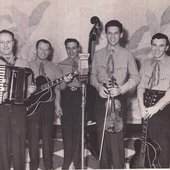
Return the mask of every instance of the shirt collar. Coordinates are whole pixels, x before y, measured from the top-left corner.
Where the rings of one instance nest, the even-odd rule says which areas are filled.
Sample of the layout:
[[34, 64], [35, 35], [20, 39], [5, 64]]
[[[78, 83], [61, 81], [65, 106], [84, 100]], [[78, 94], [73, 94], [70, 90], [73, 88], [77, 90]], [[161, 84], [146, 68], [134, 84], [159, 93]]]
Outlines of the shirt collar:
[[120, 49], [121, 48], [119, 44], [115, 46], [114, 47], [109, 45], [106, 46], [106, 52], [107, 54], [111, 51], [113, 50], [116, 54]]
[[4, 56], [2, 57], [5, 58], [7, 62], [13, 65], [15, 64], [16, 58], [14, 55], [12, 55], [8, 57]]
[[155, 61], [159, 61], [160, 63], [165, 62], [168, 60], [166, 59], [170, 57], [165, 54], [161, 59], [158, 59], [153, 56], [152, 60], [153, 58], [153, 63]]
[[69, 63], [73, 63], [74, 61], [78, 62], [79, 58], [80, 57], [76, 57], [74, 58], [69, 57], [67, 58]]

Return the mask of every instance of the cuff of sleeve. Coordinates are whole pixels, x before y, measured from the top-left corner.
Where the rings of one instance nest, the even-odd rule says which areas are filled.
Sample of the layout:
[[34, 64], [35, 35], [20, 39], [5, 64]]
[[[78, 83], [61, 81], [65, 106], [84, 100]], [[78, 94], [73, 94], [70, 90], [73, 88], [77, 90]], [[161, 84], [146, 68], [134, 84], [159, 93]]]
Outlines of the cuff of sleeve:
[[120, 86], [120, 92], [122, 95], [126, 93], [126, 89], [122, 86]]
[[96, 86], [97, 91], [99, 92], [99, 91], [102, 86], [103, 85], [99, 84]]

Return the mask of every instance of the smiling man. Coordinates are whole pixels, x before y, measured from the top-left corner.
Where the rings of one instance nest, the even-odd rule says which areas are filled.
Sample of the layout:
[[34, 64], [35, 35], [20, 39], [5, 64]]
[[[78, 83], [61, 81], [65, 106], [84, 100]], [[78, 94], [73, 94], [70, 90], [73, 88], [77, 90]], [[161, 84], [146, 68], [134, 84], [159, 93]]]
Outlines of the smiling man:
[[[120, 40], [123, 36], [123, 26], [118, 20], [112, 20], [107, 22], [105, 26], [105, 31], [106, 35], [107, 43], [106, 47], [97, 51], [94, 55], [92, 63], [91, 80], [91, 84], [97, 89], [98, 93], [95, 106], [95, 113], [97, 126], [98, 140], [101, 147], [102, 134], [104, 125], [104, 121], [106, 106], [106, 101], [109, 96], [113, 97], [112, 103], [115, 107], [116, 110], [113, 109], [108, 115], [106, 123], [106, 127], [105, 132], [102, 152], [101, 153], [101, 157], [100, 168], [105, 169], [116, 168], [124, 168], [124, 161], [125, 153], [124, 155], [123, 133], [123, 129], [126, 122], [125, 115], [126, 106], [125, 97], [126, 93], [137, 85], [139, 81], [139, 77], [136, 63], [134, 58], [130, 52], [119, 45]], [[115, 87], [113, 87], [111, 80], [114, 80]]]
[[[54, 111], [59, 112], [60, 108], [59, 99], [60, 95], [59, 91], [57, 87], [55, 87], [47, 91], [46, 89], [45, 91], [40, 93], [40, 96], [36, 97], [37, 99], [37, 104], [39, 100], [40, 102], [38, 109], [30, 116], [28, 118], [29, 131], [28, 134], [29, 147], [30, 159], [30, 170], [34, 170], [38, 169], [39, 163], [39, 142], [41, 137], [42, 139], [42, 143], [43, 157], [44, 165], [47, 170], [52, 170], [53, 168], [53, 154], [52, 135], [53, 127]], [[29, 62], [29, 66], [33, 71], [37, 82], [35, 83], [39, 86], [55, 80], [62, 76], [61, 75], [60, 71], [57, 66], [52, 63], [52, 62], [47, 59], [51, 55], [52, 49], [51, 43], [47, 40], [45, 39], [41, 39], [37, 41], [36, 46], [36, 56], [35, 60]], [[38, 79], [38, 77], [41, 77], [41, 79]]]
[[[144, 119], [149, 118], [148, 135], [160, 145], [161, 149], [160, 160], [160, 164], [162, 168], [170, 168], [170, 131], [169, 133], [170, 127], [170, 104], [169, 106], [170, 100], [170, 73], [169, 69], [170, 65], [170, 57], [166, 55], [166, 51], [168, 50], [169, 46], [169, 41], [166, 35], [161, 33], [157, 33], [152, 37], [151, 42], [151, 46], [153, 57], [144, 61], [140, 70], [141, 80], [138, 86], [138, 96], [139, 104], [141, 111], [141, 115]], [[148, 99], [154, 99], [151, 101]], [[161, 94], [165, 94], [164, 96]]]
[[[61, 100], [62, 114], [61, 119], [62, 127], [62, 131], [64, 150], [64, 161], [62, 167], [62, 169], [69, 169], [69, 167], [72, 161], [74, 163], [75, 169], [80, 169], [81, 167], [81, 88], [80, 90], [81, 85], [80, 81], [75, 76], [70, 82], [62, 84], [60, 84], [61, 89]], [[68, 57], [59, 63], [58, 65], [63, 75], [74, 72], [74, 71], [78, 69], [78, 64], [80, 48], [80, 44], [79, 43], [76, 39], [72, 38], [67, 38], [65, 41], [65, 46]]]
[[[27, 123], [26, 118], [26, 106], [22, 105], [18, 104], [20, 105], [11, 102], [10, 104], [5, 102], [0, 104], [0, 156], [0, 169], [7, 170], [9, 170], [12, 164], [13, 164], [13, 168], [16, 170], [25, 170], [25, 158], [26, 138], [26, 133], [27, 135], [26, 128]], [[0, 54], [1, 76], [1, 100], [3, 101], [5, 98], [5, 94], [9, 94], [9, 90], [13, 88], [12, 84], [12, 80], [8, 76], [10, 72], [12, 76], [13, 74], [9, 70], [5, 67], [6, 70], [3, 70], [3, 66], [12, 66], [11, 69], [15, 66], [20, 67], [28, 67], [27, 63], [23, 64], [25, 63], [23, 61], [22, 66], [19, 61], [20, 59], [16, 57], [14, 52], [15, 38], [13, 33], [8, 30], [1, 30], [0, 33]], [[7, 86], [8, 88], [7, 84], [9, 84], [12, 86], [8, 89], [3, 91], [2, 88], [3, 87]], [[17, 73], [15, 71], [15, 76], [17, 76]], [[5, 73], [5, 77], [4, 78], [3, 73]], [[3, 81], [7, 83], [3, 84]], [[17, 84], [15, 80], [13, 81]], [[14, 93], [15, 91], [12, 90]]]

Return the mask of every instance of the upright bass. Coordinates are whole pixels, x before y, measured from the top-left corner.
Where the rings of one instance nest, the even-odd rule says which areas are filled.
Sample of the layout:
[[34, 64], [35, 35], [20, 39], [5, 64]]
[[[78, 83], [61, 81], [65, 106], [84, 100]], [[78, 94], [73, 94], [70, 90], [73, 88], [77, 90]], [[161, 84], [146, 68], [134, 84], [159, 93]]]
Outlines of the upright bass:
[[[99, 147], [97, 137], [96, 121], [95, 120], [94, 107], [96, 95], [96, 89], [88, 83], [87, 86], [87, 91], [86, 114], [86, 122], [87, 126], [85, 128], [85, 137], [86, 143], [85, 143], [87, 147], [95, 158], [98, 159], [99, 155]], [[91, 24], [95, 24], [94, 25], [91, 30], [89, 36], [88, 53], [90, 54], [88, 60], [90, 70], [89, 72], [89, 76], [90, 74], [92, 62], [92, 57], [94, 53], [95, 49], [95, 45], [98, 41], [98, 37], [99, 37], [102, 30], [102, 25], [98, 17], [97, 16], [93, 16], [91, 19]]]

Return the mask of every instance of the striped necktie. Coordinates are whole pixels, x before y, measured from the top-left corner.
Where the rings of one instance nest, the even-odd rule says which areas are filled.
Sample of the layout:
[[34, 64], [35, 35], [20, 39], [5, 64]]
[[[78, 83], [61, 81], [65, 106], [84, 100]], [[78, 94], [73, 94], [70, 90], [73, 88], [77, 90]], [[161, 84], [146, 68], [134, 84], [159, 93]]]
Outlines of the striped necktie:
[[72, 72], [75, 72], [78, 68], [78, 63], [74, 60], [76, 59], [73, 59], [72, 68]]
[[160, 70], [160, 60], [155, 60], [154, 63], [154, 65], [151, 78], [150, 84], [150, 88], [151, 88], [158, 85], [159, 84]]
[[44, 69], [44, 65], [42, 61], [39, 66], [39, 75], [41, 75], [45, 76], [46, 74]]
[[107, 68], [106, 72], [108, 75], [110, 79], [113, 75], [114, 71], [114, 63], [113, 56], [114, 50], [111, 50], [108, 60], [107, 64]]

